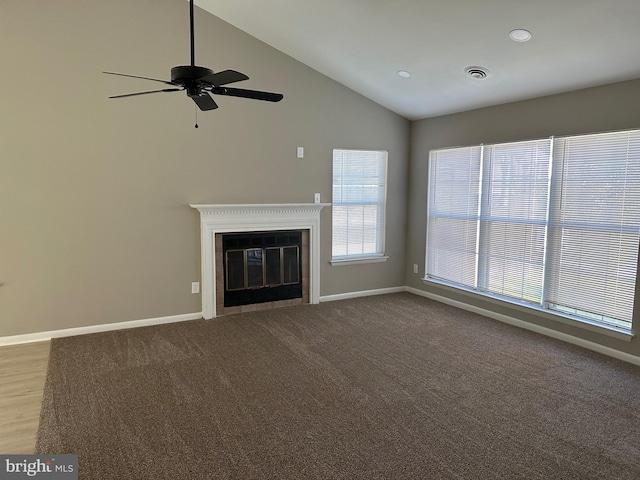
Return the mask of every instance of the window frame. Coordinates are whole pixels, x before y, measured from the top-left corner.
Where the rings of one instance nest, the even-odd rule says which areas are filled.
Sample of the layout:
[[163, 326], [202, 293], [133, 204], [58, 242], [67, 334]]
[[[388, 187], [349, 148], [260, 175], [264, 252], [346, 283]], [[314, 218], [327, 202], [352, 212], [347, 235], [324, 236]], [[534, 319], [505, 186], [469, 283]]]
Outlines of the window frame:
[[[335, 148], [332, 151], [332, 248], [330, 264], [334, 266], [386, 262], [389, 257], [385, 254], [386, 244], [386, 220], [388, 175], [388, 150]], [[359, 152], [367, 154], [383, 155], [384, 159], [378, 159], [383, 161], [382, 178], [378, 175], [376, 186], [382, 189], [382, 201], [376, 203], [376, 221], [375, 225], [376, 237], [376, 252], [371, 252], [340, 255], [335, 255], [336, 237], [336, 231], [341, 226], [336, 224], [338, 218], [336, 214], [336, 207], [345, 206], [371, 206], [372, 202], [352, 202], [336, 201], [336, 189], [340, 187], [335, 183], [336, 153], [356, 154]], [[364, 225], [360, 231], [361, 235], [365, 236]], [[363, 184], [354, 184], [353, 186], [366, 186]], [[346, 244], [347, 248], [349, 243], [347, 239]]]

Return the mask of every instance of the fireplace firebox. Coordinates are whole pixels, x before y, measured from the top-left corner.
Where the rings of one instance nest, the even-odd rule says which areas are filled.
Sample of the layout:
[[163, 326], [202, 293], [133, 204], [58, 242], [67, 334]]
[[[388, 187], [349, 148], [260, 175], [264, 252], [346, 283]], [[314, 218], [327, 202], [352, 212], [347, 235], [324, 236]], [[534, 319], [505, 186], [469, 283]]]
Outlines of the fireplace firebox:
[[230, 307], [302, 298], [302, 264], [301, 259], [302, 231], [269, 231], [265, 232], [222, 234], [222, 245], [224, 289], [224, 307]]

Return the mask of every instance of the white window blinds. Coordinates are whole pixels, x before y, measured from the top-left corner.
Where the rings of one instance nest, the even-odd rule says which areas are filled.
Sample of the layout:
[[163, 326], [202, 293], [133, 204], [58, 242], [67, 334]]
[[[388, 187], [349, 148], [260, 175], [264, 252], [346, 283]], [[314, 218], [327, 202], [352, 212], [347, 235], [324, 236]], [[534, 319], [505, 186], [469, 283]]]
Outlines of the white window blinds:
[[552, 308], [626, 326], [631, 323], [637, 267], [640, 229], [640, 130], [558, 138], [554, 150], [554, 179], [552, 185], [552, 209], [550, 223], [550, 270], [548, 300]]
[[507, 296], [526, 301], [540, 303], [542, 292], [542, 280], [544, 260], [549, 181], [550, 150], [551, 140], [541, 140], [493, 145], [485, 147], [484, 176], [480, 231], [479, 290]]
[[479, 202], [482, 149], [478, 147], [455, 148], [430, 152], [429, 178], [430, 182], [428, 208], [427, 237], [427, 276], [453, 282], [475, 288], [477, 273], [477, 241], [479, 222]]
[[332, 237], [332, 260], [338, 260], [380, 256], [384, 255], [384, 245], [387, 163], [387, 151], [371, 151], [335, 149], [333, 153]]
[[588, 321], [631, 329], [640, 237], [640, 130], [430, 151], [426, 265], [426, 278], [442, 281], [537, 308], [555, 311]]

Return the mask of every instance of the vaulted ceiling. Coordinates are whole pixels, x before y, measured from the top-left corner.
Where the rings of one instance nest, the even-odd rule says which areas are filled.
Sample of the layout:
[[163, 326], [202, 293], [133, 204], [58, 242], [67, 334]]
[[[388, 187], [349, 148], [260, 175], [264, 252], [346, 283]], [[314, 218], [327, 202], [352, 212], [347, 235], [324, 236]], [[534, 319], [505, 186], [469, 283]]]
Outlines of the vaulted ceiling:
[[[640, 0], [307, 0], [196, 0], [196, 5], [296, 59], [397, 113], [412, 120], [558, 93], [640, 77]], [[531, 31], [532, 39], [526, 42], [513, 42], [508, 33], [516, 28]], [[489, 72], [485, 79], [469, 77], [464, 70], [469, 66], [482, 67]], [[396, 74], [400, 69], [410, 72], [412, 77], [404, 78]]]

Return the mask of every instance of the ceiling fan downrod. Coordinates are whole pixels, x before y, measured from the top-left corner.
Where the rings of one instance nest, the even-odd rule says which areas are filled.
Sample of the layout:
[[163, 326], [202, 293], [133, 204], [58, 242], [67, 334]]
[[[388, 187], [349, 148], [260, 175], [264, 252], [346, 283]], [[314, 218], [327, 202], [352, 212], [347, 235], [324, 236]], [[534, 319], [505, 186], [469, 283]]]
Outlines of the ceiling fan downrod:
[[190, 0], [190, 42], [191, 62], [191, 66], [195, 66], [195, 49], [194, 26], [194, 1]]

